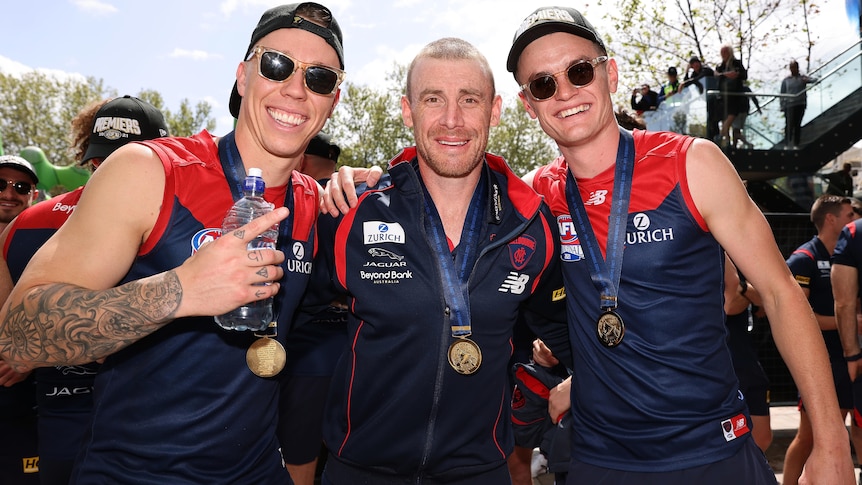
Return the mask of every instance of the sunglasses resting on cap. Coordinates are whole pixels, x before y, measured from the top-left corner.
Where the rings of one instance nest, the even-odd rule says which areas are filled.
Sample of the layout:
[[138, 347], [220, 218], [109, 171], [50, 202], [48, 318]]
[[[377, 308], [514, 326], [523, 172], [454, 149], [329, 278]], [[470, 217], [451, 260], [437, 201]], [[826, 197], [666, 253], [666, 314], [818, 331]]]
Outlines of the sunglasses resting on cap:
[[520, 89], [529, 93], [533, 99], [539, 101], [547, 99], [555, 95], [557, 91], [557, 84], [556, 77], [561, 74], [566, 73], [568, 80], [574, 87], [579, 88], [587, 86], [594, 80], [595, 74], [595, 66], [608, 60], [608, 56], [600, 56], [590, 60], [579, 60], [570, 65], [566, 70], [551, 74], [543, 74], [520, 86]]
[[249, 61], [255, 57], [259, 57], [258, 74], [268, 80], [281, 83], [289, 80], [297, 70], [302, 70], [305, 87], [316, 94], [325, 95], [330, 95], [334, 93], [344, 78], [345, 72], [336, 68], [315, 64], [301, 62], [282, 52], [262, 46], [256, 46], [245, 61]]

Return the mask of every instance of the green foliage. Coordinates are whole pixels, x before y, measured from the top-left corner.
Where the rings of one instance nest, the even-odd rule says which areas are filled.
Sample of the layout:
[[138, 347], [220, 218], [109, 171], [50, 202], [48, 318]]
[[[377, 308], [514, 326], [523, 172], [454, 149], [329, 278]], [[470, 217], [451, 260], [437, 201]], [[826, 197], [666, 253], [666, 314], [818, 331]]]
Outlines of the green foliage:
[[774, 51], [775, 45], [796, 46], [809, 52], [813, 42], [808, 34], [807, 23], [810, 16], [819, 13], [819, 6], [806, 0], [781, 1], [777, 0], [673, 0], [666, 2], [647, 2], [640, 0], [612, 0], [613, 6], [605, 17], [613, 27], [606, 37], [620, 68], [620, 87], [614, 98], [618, 105], [628, 106], [631, 88], [645, 82], [656, 88], [667, 81], [665, 73], [669, 66], [677, 66], [682, 81], [690, 56], [696, 55], [712, 68], [720, 62], [719, 51], [722, 44], [732, 44], [736, 56], [748, 68], [750, 83], [755, 88], [769, 82], [782, 79], [786, 74], [786, 58], [776, 62]]
[[395, 66], [395, 70], [387, 75], [387, 85], [381, 90], [366, 86], [347, 83], [342, 89], [340, 102], [325, 129], [342, 148], [339, 160], [340, 165], [360, 167], [383, 166], [403, 148], [413, 144], [412, 132], [402, 123], [400, 102], [406, 71], [403, 67]]
[[67, 165], [73, 162], [68, 149], [69, 143], [67, 137], [71, 120], [81, 108], [94, 101], [110, 95], [109, 91], [104, 87], [102, 81], [89, 78], [84, 81], [71, 78], [63, 79], [34, 70], [18, 77], [0, 73], [0, 131], [3, 135], [5, 153], [18, 154], [25, 146], [36, 145], [44, 151], [51, 162], [57, 165]]
[[[31, 71], [19, 77], [0, 73], [0, 132], [6, 153], [18, 154], [22, 148], [33, 145], [41, 148], [50, 162], [58, 166], [65, 166], [74, 162], [70, 152], [68, 136], [72, 120], [82, 108], [95, 101], [118, 95], [116, 90], [105, 87], [102, 80], [91, 77], [83, 79], [71, 77], [63, 79], [57, 76], [36, 71]], [[182, 100], [178, 112], [172, 112], [165, 107], [162, 95], [155, 90], [143, 90], [137, 96], [163, 111], [172, 135], [185, 136], [197, 133], [202, 127], [212, 131], [217, 123], [211, 116], [212, 108], [207, 102], [200, 102], [192, 109], [188, 100]]]
[[488, 151], [501, 156], [505, 159], [516, 174], [522, 176], [536, 168], [551, 162], [557, 155], [557, 149], [553, 142], [542, 130], [537, 120], [531, 119], [521, 105], [520, 100], [505, 100], [500, 123], [497, 127], [491, 128]]

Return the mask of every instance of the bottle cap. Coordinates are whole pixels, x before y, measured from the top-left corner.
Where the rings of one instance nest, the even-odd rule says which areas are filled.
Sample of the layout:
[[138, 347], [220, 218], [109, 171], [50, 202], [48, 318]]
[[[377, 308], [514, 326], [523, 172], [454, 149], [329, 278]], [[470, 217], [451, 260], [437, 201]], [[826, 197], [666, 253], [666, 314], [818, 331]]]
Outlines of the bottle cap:
[[257, 177], [262, 177], [262, 170], [259, 168], [249, 168], [248, 171], [248, 176]]

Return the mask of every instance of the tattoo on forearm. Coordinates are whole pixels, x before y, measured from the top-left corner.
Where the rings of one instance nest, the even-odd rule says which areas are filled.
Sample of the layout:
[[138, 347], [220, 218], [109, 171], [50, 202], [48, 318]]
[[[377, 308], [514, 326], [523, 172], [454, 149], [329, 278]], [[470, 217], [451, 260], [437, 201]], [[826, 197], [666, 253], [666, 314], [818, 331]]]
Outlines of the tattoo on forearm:
[[57, 363], [72, 364], [88, 363], [112, 354], [156, 330], [173, 319], [182, 299], [182, 288], [175, 272], [170, 271], [156, 277], [129, 283], [103, 291], [90, 290], [67, 284], [57, 283], [40, 286], [30, 291], [19, 304], [9, 308], [4, 324], [0, 329], [0, 342], [7, 344], [1, 351], [16, 360], [28, 361], [34, 366], [52, 365]]

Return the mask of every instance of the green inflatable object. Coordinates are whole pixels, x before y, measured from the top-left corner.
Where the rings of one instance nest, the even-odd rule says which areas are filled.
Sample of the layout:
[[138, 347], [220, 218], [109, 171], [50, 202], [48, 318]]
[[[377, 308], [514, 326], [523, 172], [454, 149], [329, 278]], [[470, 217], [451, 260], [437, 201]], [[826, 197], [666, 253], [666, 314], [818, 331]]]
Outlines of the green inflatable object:
[[90, 170], [76, 165], [64, 166], [55, 166], [49, 161], [41, 148], [34, 146], [28, 146], [21, 150], [19, 155], [31, 163], [39, 180], [37, 188], [42, 194], [48, 194], [58, 186], [62, 186], [66, 192], [71, 191], [86, 184], [91, 174]]

